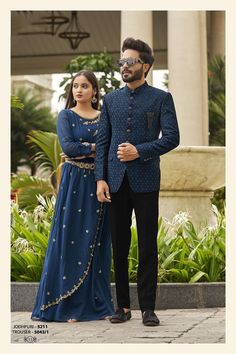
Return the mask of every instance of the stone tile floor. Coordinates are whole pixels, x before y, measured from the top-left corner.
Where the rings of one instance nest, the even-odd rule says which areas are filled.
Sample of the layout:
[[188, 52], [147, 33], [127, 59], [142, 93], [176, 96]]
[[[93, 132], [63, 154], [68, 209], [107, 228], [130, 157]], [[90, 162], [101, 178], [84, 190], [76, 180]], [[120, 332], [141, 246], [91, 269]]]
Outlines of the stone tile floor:
[[11, 317], [11, 343], [24, 343], [28, 342], [45, 343], [153, 343], [184, 343], [188, 344], [193, 343], [225, 343], [225, 308], [202, 308], [200, 309], [180, 309], [160, 310], [156, 312], [161, 322], [160, 326], [156, 327], [146, 327], [142, 324], [140, 311], [132, 311], [132, 319], [126, 323], [120, 324], [112, 324], [107, 320], [94, 321], [70, 323], [40, 322], [31, 321], [29, 312], [12, 312]]

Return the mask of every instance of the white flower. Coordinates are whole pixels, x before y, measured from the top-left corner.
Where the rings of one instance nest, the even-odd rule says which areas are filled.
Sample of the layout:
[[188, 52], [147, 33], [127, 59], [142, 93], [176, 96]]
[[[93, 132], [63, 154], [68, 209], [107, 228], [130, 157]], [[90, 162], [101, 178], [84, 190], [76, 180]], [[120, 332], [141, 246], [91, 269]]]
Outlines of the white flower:
[[30, 245], [28, 241], [29, 240], [27, 240], [23, 238], [19, 237], [13, 242], [13, 245], [12, 245], [14, 249], [15, 249], [17, 253], [23, 253], [21, 252], [32, 250], [30, 249]]
[[21, 217], [24, 219], [26, 219], [28, 216], [28, 212], [24, 210], [19, 210], [20, 212]]
[[39, 205], [34, 209], [33, 214], [35, 223], [36, 222], [43, 218], [44, 216], [44, 207], [42, 205]]
[[187, 225], [185, 224], [189, 221], [190, 217], [189, 213], [185, 212], [180, 212], [174, 216], [173, 221], [172, 221], [174, 225], [182, 226]]
[[218, 207], [217, 209], [216, 205], [212, 204], [212, 209], [213, 213], [217, 216], [219, 214]]
[[186, 226], [191, 217], [190, 218], [190, 214], [187, 212], [179, 212], [179, 213], [175, 215], [171, 221], [167, 220], [169, 219], [164, 219], [166, 224], [172, 228], [174, 229], [178, 229], [178, 228]]
[[167, 226], [169, 230], [168, 235], [167, 233], [166, 240], [167, 242], [181, 234], [184, 236], [183, 234], [184, 232], [184, 227], [186, 227], [190, 219], [191, 218], [189, 213], [187, 212], [179, 212], [173, 217], [171, 221], [165, 218], [163, 218], [165, 223]]

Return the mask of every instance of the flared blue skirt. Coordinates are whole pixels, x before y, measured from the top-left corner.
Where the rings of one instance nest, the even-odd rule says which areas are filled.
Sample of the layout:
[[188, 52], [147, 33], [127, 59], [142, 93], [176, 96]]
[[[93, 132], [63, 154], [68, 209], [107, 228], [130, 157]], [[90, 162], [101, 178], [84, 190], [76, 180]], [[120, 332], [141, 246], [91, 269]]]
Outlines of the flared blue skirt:
[[55, 211], [41, 278], [34, 308], [32, 314], [33, 319], [37, 318], [42, 321], [67, 321], [72, 318], [79, 321], [96, 320], [101, 319], [114, 313], [113, 302], [110, 286], [111, 256], [111, 242], [106, 205], [98, 202], [96, 195], [96, 185], [93, 170], [79, 168], [69, 163], [63, 163], [61, 181], [55, 207]]

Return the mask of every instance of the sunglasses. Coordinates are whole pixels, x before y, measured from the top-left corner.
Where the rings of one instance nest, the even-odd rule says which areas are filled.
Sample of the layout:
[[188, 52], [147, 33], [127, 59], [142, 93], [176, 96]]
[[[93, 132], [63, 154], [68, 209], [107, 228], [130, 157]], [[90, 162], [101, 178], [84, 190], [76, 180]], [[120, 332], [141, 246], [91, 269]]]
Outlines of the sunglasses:
[[125, 63], [126, 63], [128, 67], [129, 67], [137, 63], [145, 64], [144, 63], [140, 58], [123, 58], [125, 59], [121, 59], [117, 60], [117, 63], [119, 67], [121, 67], [125, 65]]

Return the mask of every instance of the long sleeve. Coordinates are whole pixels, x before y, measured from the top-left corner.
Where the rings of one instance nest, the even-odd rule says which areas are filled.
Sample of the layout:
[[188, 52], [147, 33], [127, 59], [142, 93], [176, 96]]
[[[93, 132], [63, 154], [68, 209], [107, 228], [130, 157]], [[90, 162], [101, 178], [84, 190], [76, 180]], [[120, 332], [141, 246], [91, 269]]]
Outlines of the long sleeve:
[[163, 101], [161, 108], [160, 118], [161, 138], [157, 139], [153, 141], [139, 144], [136, 145], [141, 161], [144, 162], [161, 155], [166, 153], [179, 145], [179, 131], [177, 119], [173, 99], [170, 93], [167, 94]]
[[69, 119], [65, 111], [63, 110], [59, 113], [57, 123], [57, 132], [60, 144], [64, 153], [69, 157], [76, 157], [82, 155], [88, 156], [92, 153], [91, 148], [91, 144], [86, 145], [82, 143], [75, 140], [73, 134]]
[[105, 96], [103, 100], [103, 105], [101, 113], [99, 126], [98, 133], [96, 141], [96, 145], [95, 166], [95, 180], [106, 180], [107, 176], [107, 166], [108, 152], [110, 143], [111, 135], [111, 129], [108, 111], [107, 109]]

